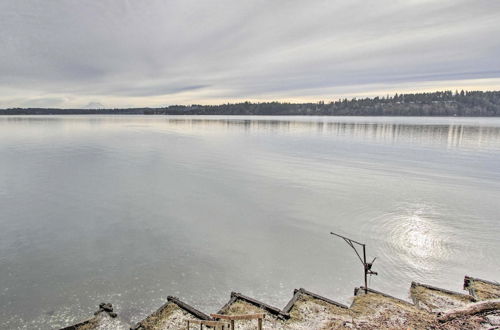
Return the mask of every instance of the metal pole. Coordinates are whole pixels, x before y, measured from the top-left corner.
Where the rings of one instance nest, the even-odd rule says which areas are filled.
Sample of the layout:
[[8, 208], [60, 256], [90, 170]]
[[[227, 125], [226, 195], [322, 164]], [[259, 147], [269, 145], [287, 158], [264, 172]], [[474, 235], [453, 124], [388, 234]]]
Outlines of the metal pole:
[[[331, 232], [331, 234], [341, 238], [354, 250], [359, 259], [363, 265], [364, 269], [364, 290], [366, 295], [368, 292], [368, 283], [367, 278], [368, 274], [373, 275], [377, 275], [377, 272], [372, 271], [371, 268], [376, 258], [375, 257], [371, 263], [367, 263], [366, 258], [366, 244], [358, 242], [349, 238], [348, 237]], [[360, 254], [354, 245], [355, 244], [362, 246], [363, 250], [363, 256], [362, 258]]]
[[366, 251], [365, 244], [362, 244], [363, 248], [363, 258], [364, 272], [365, 290], [365, 294], [369, 293], [368, 292], [367, 285], [367, 270], [366, 255]]

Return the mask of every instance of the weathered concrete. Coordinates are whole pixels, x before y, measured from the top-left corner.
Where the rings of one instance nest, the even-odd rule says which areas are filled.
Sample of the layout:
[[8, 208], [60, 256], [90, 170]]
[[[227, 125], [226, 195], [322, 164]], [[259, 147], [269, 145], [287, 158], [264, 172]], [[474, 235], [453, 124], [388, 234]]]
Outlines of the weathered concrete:
[[470, 295], [474, 297], [478, 300], [495, 299], [500, 298], [500, 283], [485, 280], [468, 276], [465, 276], [464, 281], [464, 290], [468, 290]]
[[[491, 300], [500, 296], [500, 284], [466, 276], [464, 288], [470, 291], [470, 295], [455, 292], [420, 283], [412, 282], [410, 291], [413, 302], [400, 299], [372, 289], [366, 295], [364, 288], [356, 288], [353, 302], [350, 307], [301, 288], [294, 290], [293, 297], [283, 309], [278, 308], [236, 292], [231, 293], [230, 300], [216, 313], [224, 315], [265, 314], [263, 323], [264, 329], [371, 329], [375, 328], [396, 329], [483, 329], [500, 328], [500, 300]], [[211, 320], [211, 317], [174, 297], [168, 297], [166, 304], [131, 329], [145, 330], [185, 329], [187, 320]], [[94, 317], [64, 329], [128, 329], [128, 325], [117, 318], [110, 304], [101, 304], [100, 309]], [[236, 321], [236, 330], [255, 329], [256, 323], [251, 320]], [[482, 300], [478, 304], [475, 300]]]
[[160, 308], [130, 329], [137, 330], [156, 330], [179, 329], [186, 327], [186, 320], [194, 319], [203, 320], [212, 320], [210, 316], [181, 301], [175, 297], [169, 296], [167, 299], [167, 303], [160, 307]]
[[436, 313], [443, 312], [447, 310], [465, 306], [465, 305], [470, 304], [476, 301], [476, 299], [470, 295], [455, 292], [420, 283], [412, 282], [410, 292], [413, 302], [417, 307], [427, 311]]
[[99, 305], [99, 309], [94, 315], [94, 317], [88, 319], [74, 325], [69, 326], [60, 330], [90, 330], [94, 329], [99, 330], [129, 330], [131, 325], [119, 319], [116, 314], [113, 310], [112, 304], [108, 303], [102, 303]]
[[431, 313], [420, 309], [412, 303], [383, 293], [375, 290], [369, 289], [367, 294], [362, 286], [355, 290], [355, 298], [350, 308], [354, 313], [354, 327], [358, 329], [371, 329], [375, 328], [394, 329], [405, 329], [409, 328], [420, 329], [424, 329], [432, 326], [435, 322], [435, 316]]
[[[253, 314], [264, 313], [265, 317], [263, 321], [263, 329], [283, 329], [284, 321], [290, 316], [278, 308], [264, 303], [257, 300], [241, 294], [241, 293], [232, 292], [230, 300], [217, 312], [217, 314], [230, 315]], [[235, 328], [241, 330], [252, 329], [256, 328], [254, 320], [237, 321]]]
[[330, 329], [334, 328], [338, 329], [345, 328], [349, 328], [353, 326], [353, 314], [349, 307], [301, 288], [295, 291], [293, 296], [283, 311], [289, 313], [290, 317], [284, 325], [285, 329]]

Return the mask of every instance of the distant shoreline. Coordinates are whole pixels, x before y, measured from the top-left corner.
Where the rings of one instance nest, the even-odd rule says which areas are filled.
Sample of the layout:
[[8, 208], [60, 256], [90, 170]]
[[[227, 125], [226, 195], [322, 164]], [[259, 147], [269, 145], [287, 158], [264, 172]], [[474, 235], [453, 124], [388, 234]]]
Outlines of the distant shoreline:
[[255, 103], [249, 102], [214, 105], [175, 105], [157, 108], [140, 107], [136, 108], [71, 109], [49, 108], [16, 108], [0, 109], [0, 115], [243, 115], [250, 116], [254, 115], [277, 116], [404, 116], [477, 117], [500, 117], [500, 91], [447, 91], [428, 93], [406, 94], [396, 94], [392, 96], [357, 99], [341, 99], [327, 103], [323, 101], [315, 103], [297, 103], [269, 102]]
[[82, 113], [78, 112], [56, 113], [3, 113], [0, 109], [0, 116], [6, 117], [9, 116], [76, 116], [80, 115], [87, 116], [112, 115], [115, 116], [124, 116], [128, 115], [135, 116], [142, 116], [144, 115], [153, 117], [178, 116], [223, 116], [238, 117], [236, 116], [255, 117], [412, 117], [416, 118], [433, 117], [465, 118], [500, 118], [499, 114], [491, 115], [392, 115], [351, 115], [353, 114], [342, 115], [306, 114], [218, 114], [159, 114], [137, 113]]

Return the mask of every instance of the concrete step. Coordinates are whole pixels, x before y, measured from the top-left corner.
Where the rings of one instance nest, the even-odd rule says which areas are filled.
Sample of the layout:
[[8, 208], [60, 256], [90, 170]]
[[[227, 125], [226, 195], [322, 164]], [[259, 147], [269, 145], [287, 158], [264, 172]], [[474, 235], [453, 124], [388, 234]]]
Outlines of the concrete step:
[[410, 290], [410, 294], [414, 304], [419, 308], [429, 312], [435, 313], [442, 312], [467, 305], [476, 301], [476, 299], [470, 295], [459, 293], [444, 289], [428, 285], [415, 282], [412, 282]]
[[427, 328], [435, 324], [435, 315], [418, 308], [412, 303], [389, 295], [369, 288], [367, 294], [363, 287], [355, 288], [355, 295], [354, 300], [350, 308], [353, 313], [354, 328], [364, 328], [368, 329], [373, 328], [404, 329], [410, 328], [421, 329]]
[[156, 311], [138, 323], [130, 329], [137, 330], [153, 330], [182, 329], [186, 328], [187, 320], [197, 319], [200, 320], [213, 320], [210, 316], [189, 305], [175, 297], [169, 296], [167, 298], [167, 302]]
[[329, 329], [347, 327], [352, 325], [352, 313], [348, 306], [342, 304], [311, 292], [301, 288], [295, 290], [292, 298], [282, 311], [290, 315], [290, 317], [285, 323], [285, 327], [292, 329]]
[[[230, 299], [216, 314], [229, 315], [256, 314], [261, 313], [266, 314], [263, 322], [263, 329], [284, 329], [285, 320], [289, 318], [289, 314], [276, 307], [267, 304], [255, 299], [236, 292], [232, 292]], [[255, 323], [252, 319], [247, 321], [238, 321], [236, 325], [236, 329], [255, 329]]]
[[103, 303], [99, 305], [99, 310], [95, 312], [93, 317], [78, 323], [61, 329], [62, 330], [78, 330], [99, 329], [130, 330], [130, 325], [122, 320], [118, 318], [116, 313], [114, 313], [112, 305], [108, 303]]
[[470, 295], [479, 300], [497, 299], [500, 298], [500, 283], [481, 279], [468, 276], [465, 276], [464, 281], [464, 290], [468, 290]]

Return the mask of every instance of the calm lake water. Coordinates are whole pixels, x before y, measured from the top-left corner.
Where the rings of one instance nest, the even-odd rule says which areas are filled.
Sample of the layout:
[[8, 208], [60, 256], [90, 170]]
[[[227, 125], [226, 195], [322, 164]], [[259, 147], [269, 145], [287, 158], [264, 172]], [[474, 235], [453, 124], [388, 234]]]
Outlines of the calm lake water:
[[121, 316], [134, 323], [158, 308], [172, 294], [207, 312], [214, 312], [228, 300], [231, 291], [238, 291], [282, 308], [291, 297], [293, 289], [301, 287], [348, 304], [354, 287], [363, 284], [362, 266], [345, 242], [328, 234], [333, 230], [368, 244], [368, 258], [378, 257], [373, 268], [379, 275], [371, 279], [371, 287], [407, 299], [411, 280], [460, 291], [464, 274], [500, 281], [500, 119], [484, 118], [259, 117], [68, 116], [9, 116], [0, 118], [0, 329], [57, 328], [91, 316], [100, 302], [112, 302]]

